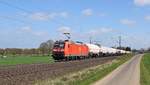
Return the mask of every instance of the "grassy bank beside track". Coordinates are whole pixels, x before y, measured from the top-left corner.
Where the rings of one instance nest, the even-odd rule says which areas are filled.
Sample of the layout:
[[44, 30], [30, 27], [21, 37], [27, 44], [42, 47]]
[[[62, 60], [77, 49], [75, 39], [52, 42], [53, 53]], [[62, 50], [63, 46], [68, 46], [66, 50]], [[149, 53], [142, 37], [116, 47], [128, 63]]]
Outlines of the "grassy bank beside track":
[[141, 63], [140, 70], [141, 68], [140, 75], [141, 73], [140, 77], [142, 77], [140, 79], [141, 85], [150, 85], [150, 53], [146, 53], [142, 58]]
[[29, 64], [42, 63], [50, 63], [54, 62], [54, 61], [51, 56], [35, 56], [37, 55], [33, 56], [27, 56], [23, 55], [25, 56], [21, 55], [23, 56], [8, 56], [5, 58], [0, 58], [0, 66], [14, 65], [23, 64]]
[[129, 55], [124, 55], [120, 57], [116, 58], [118, 59], [113, 60], [113, 62], [109, 62], [106, 64], [93, 67], [92, 68], [88, 68], [84, 70], [74, 73], [66, 75], [65, 76], [54, 79], [49, 79], [42, 81], [36, 81], [38, 82], [34, 85], [89, 85], [98, 80], [102, 78], [111, 72], [119, 66], [128, 60], [134, 55], [131, 54], [127, 54]]

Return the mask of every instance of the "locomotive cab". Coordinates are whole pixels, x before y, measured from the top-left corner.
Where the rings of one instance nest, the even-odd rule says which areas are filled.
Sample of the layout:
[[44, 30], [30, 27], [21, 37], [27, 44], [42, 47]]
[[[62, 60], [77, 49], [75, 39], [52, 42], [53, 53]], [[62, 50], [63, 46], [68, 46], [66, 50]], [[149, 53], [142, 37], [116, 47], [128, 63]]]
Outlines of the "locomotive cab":
[[64, 51], [65, 45], [65, 41], [56, 41], [54, 44], [53, 48], [52, 55], [55, 60], [60, 60], [64, 59]]

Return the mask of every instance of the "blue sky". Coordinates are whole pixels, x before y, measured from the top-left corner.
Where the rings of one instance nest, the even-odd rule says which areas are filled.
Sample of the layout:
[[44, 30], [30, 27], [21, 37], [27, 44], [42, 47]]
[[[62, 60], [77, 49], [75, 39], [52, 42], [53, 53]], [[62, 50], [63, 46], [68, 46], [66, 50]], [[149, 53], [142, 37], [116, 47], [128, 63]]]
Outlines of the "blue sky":
[[99, 42], [103, 45], [108, 46], [117, 46], [118, 36], [122, 36], [122, 46], [130, 46], [133, 48], [146, 48], [150, 46], [150, 37], [149, 39], [150, 31], [149, 27], [150, 21], [150, 0], [0, 0], [0, 48], [31, 48], [38, 47], [40, 43], [49, 39], [57, 40], [58, 39], [62, 39], [66, 38], [61, 34], [64, 32], [71, 32], [72, 40], [77, 41], [89, 42], [89, 37], [92, 37], [92, 41]]

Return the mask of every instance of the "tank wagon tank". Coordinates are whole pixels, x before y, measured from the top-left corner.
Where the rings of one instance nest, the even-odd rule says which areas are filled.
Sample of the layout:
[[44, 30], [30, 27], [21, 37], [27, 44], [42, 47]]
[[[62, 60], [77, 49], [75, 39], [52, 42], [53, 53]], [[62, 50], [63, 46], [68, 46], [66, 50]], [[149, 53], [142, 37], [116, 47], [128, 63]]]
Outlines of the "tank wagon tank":
[[101, 50], [103, 54], [103, 56], [110, 56], [113, 52], [114, 51], [110, 48], [103, 46], [101, 46]]
[[89, 57], [97, 57], [102, 56], [102, 52], [100, 47], [94, 44], [92, 44], [86, 43], [87, 47], [88, 45], [89, 51]]

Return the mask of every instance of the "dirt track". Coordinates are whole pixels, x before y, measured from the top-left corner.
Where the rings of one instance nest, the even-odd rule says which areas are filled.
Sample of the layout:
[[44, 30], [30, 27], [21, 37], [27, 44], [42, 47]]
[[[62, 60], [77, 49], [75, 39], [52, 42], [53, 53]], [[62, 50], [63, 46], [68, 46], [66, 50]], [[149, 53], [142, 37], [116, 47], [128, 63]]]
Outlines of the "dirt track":
[[65, 75], [65, 74], [81, 70], [85, 68], [86, 68], [94, 66], [108, 62], [116, 58], [117, 57], [104, 57], [106, 58], [102, 58], [90, 59], [77, 61], [63, 62], [59, 62], [52, 64], [40, 64], [24, 65], [19, 65], [11, 67], [0, 67], [0, 85], [30, 85], [34, 83], [35, 81], [39, 80], [43, 80], [49, 78], [54, 78], [58, 76]]
[[125, 63], [115, 70], [110, 74], [102, 79], [103, 80], [98, 81], [94, 84], [92, 85], [140, 85], [140, 62], [142, 56], [144, 56], [140, 54], [135, 56], [132, 58], [132, 59]]

